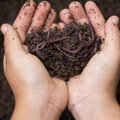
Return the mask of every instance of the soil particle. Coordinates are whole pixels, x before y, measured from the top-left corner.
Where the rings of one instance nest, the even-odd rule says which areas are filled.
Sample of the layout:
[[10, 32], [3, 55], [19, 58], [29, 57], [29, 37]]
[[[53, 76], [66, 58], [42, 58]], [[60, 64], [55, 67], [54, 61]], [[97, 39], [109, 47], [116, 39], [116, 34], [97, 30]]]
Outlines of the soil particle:
[[45, 1], [41, 2], [43, 3], [44, 7], [46, 7], [46, 2]]
[[14, 28], [16, 31], [18, 29], [15, 25]]
[[21, 20], [21, 16], [19, 16], [20, 21]]
[[97, 23], [98, 26], [101, 24]]
[[67, 12], [62, 15], [64, 15], [68, 14], [68, 12]]
[[27, 25], [23, 26], [26, 28], [27, 28]]
[[25, 11], [24, 15], [26, 16], [27, 13]]
[[94, 8], [90, 8], [88, 12], [90, 14], [96, 14], [96, 12]]
[[24, 9], [28, 6], [30, 6], [30, 0], [27, 0], [27, 1], [24, 7], [22, 8]]
[[80, 7], [77, 5], [75, 5], [75, 9], [78, 8]]
[[75, 5], [78, 3], [74, 2]]

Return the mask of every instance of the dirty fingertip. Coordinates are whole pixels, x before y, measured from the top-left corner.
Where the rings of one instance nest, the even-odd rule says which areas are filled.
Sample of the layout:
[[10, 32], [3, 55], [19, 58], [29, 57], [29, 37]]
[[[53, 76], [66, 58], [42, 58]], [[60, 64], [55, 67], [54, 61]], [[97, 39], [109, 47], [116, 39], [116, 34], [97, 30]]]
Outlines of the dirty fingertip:
[[65, 26], [66, 25], [62, 22], [59, 22], [58, 25], [61, 31], [62, 30], [63, 30]]
[[112, 16], [111, 19], [112, 19], [112, 23], [115, 25], [118, 25], [119, 23], [119, 17], [117, 16]]
[[70, 13], [69, 9], [63, 9], [62, 11], [61, 9], [60, 16], [61, 21], [62, 21], [66, 24], [71, 23], [69, 22], [73, 21], [71, 13]]
[[50, 3], [46, 1], [42, 1], [42, 3], [40, 0], [39, 4], [40, 6], [45, 7], [51, 8], [51, 4]]
[[49, 15], [48, 13], [48, 17], [44, 26], [44, 31], [47, 32], [50, 28], [51, 25], [55, 22], [57, 13], [56, 12], [54, 9], [51, 9]]
[[[112, 33], [117, 33], [119, 30], [118, 24], [119, 24], [119, 17], [118, 16], [113, 16], [108, 19], [105, 26], [105, 31], [106, 31], [106, 33], [111, 33], [112, 34]], [[111, 29], [113, 32], [111, 33]]]
[[53, 29], [55, 28], [60, 29], [57, 23], [53, 23], [50, 28]]
[[24, 45], [23, 44], [23, 49], [27, 52], [29, 52], [28, 46]]
[[4, 35], [6, 33], [8, 29], [7, 30], [7, 25], [5, 24], [4, 23], [1, 27], [1, 31]]

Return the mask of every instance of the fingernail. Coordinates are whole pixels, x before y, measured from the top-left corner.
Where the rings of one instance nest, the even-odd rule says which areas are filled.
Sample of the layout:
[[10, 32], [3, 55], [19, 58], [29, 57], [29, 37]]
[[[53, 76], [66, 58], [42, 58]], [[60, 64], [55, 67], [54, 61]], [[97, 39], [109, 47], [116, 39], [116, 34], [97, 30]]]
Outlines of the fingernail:
[[7, 32], [7, 28], [4, 24], [1, 28], [2, 33], [5, 34]]
[[119, 22], [119, 18], [117, 17], [112, 20], [113, 24], [119, 25], [118, 24]]

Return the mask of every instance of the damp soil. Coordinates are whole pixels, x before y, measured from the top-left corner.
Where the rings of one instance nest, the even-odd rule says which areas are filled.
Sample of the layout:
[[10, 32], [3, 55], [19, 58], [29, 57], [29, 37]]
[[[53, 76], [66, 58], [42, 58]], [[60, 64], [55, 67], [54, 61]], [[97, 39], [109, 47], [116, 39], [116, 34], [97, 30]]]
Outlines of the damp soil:
[[75, 22], [70, 22], [72, 23], [66, 25], [62, 31], [58, 30], [57, 28], [51, 29], [47, 32], [41, 31], [42, 30], [37, 30], [27, 35], [26, 43], [31, 53], [37, 56], [43, 63], [52, 77], [56, 77], [65, 80], [69, 80], [69, 78], [79, 74], [83, 71], [84, 67], [86, 66], [88, 62], [94, 54], [100, 50], [100, 46], [102, 42], [102, 41], [98, 35], [96, 34], [95, 33], [89, 19], [89, 24], [87, 24], [85, 23], [84, 25], [78, 24]]
[[[3, 37], [0, 31], [0, 120], [10, 120], [10, 118], [12, 114], [14, 107], [14, 103], [15, 103], [13, 94], [6, 80], [3, 70], [3, 58], [4, 52], [3, 41]], [[0, 8], [3, 8], [1, 9], [0, 10], [0, 25], [6, 22], [12, 24], [20, 9], [23, 4], [26, 0], [1, 0], [0, 3]], [[100, 8], [105, 18], [106, 19], [112, 15], [118, 15], [120, 18], [120, 0], [92, 0], [95, 1]], [[59, 15], [60, 10], [67, 7], [68, 5], [72, 0], [48, 0], [52, 5], [53, 7], [57, 12]], [[60, 118], [60, 120], [74, 120], [74, 119], [68, 110], [66, 109], [62, 114]], [[117, 98], [117, 99], [120, 105], [120, 85], [119, 83], [118, 89], [116, 94]], [[87, 0], [76, 0], [82, 3], [84, 5]], [[56, 19], [59, 21], [59, 18]], [[39, 0], [34, 0], [37, 1]]]

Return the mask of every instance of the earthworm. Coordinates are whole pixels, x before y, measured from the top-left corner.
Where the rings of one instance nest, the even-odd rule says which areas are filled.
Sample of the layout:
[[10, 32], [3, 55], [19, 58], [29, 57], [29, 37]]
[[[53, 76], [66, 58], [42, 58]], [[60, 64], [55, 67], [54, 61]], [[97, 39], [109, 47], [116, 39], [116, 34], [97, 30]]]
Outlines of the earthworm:
[[82, 39], [81, 32], [80, 31], [78, 35], [80, 42]]
[[48, 31], [47, 36], [47, 40], [50, 36], [50, 31]]
[[[40, 58], [41, 54], [39, 50], [43, 49], [46, 44], [46, 42], [44, 41], [38, 44], [36, 48], [36, 52], [39, 55]], [[41, 46], [41, 47], [40, 46]], [[40, 47], [40, 48], [39, 48]]]
[[77, 49], [72, 51], [72, 50], [65, 48], [63, 48], [64, 50], [70, 53], [75, 54], [82, 50], [84, 48], [84, 44], [83, 44], [81, 45], [77, 48]]
[[85, 43], [85, 47], [90, 47], [88, 46], [92, 45], [93, 41], [88, 41], [90, 42]]
[[58, 46], [59, 45], [54, 44], [54, 45], [58, 50], [59, 51], [63, 53], [63, 54], [72, 59], [73, 59], [73, 57], [67, 54], [61, 50]]
[[65, 37], [53, 40], [48, 41], [47, 43], [52, 43], [61, 41], [72, 38], [69, 36], [70, 37]]
[[70, 53], [75, 54], [82, 50], [84, 47], [88, 47], [94, 42], [92, 41], [88, 42], [86, 44], [84, 43], [77, 48], [77, 49], [72, 51], [72, 50], [65, 48], [63, 48], [64, 50]]
[[74, 44], [71, 44], [71, 45], [65, 42], [63, 42], [66, 46], [66, 48], [70, 48], [74, 46]]
[[85, 59], [90, 53], [92, 49], [87, 50], [89, 51], [84, 55]]

